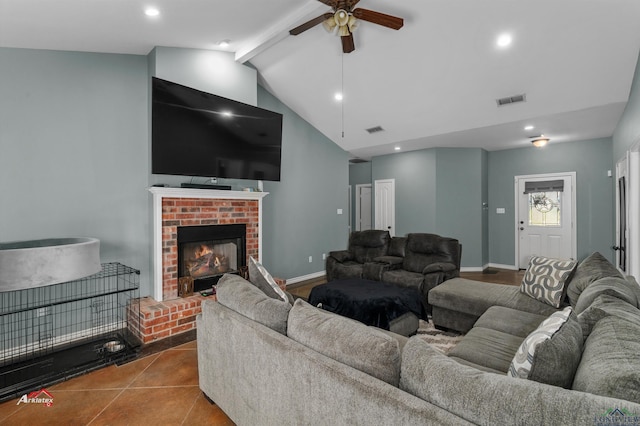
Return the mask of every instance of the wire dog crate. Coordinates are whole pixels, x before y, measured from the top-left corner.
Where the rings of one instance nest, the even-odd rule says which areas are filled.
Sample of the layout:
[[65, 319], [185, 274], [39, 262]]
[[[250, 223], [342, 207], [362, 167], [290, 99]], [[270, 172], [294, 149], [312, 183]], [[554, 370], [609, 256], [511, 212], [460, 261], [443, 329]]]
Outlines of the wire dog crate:
[[130, 313], [139, 311], [139, 296], [139, 279], [140, 271], [118, 263], [103, 263], [101, 272], [78, 280], [54, 285], [0, 293], [0, 401], [16, 397], [29, 390], [34, 390], [106, 365], [135, 358], [141, 342], [129, 329], [138, 330], [139, 316]]

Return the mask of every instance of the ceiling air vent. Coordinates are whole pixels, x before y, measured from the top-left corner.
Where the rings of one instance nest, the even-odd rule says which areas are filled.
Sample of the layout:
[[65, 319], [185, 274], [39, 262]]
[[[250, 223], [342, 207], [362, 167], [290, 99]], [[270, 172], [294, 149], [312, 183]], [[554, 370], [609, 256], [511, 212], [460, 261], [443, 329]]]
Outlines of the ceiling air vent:
[[365, 129], [369, 134], [371, 134], [384, 131], [384, 129], [380, 126], [376, 126], [371, 128]]
[[367, 163], [368, 161], [364, 159], [358, 158], [353, 158], [348, 161], [352, 164]]
[[502, 106], [515, 103], [524, 102], [526, 101], [526, 94], [520, 94], [512, 96], [508, 97], [502, 98], [496, 100], [497, 106]]

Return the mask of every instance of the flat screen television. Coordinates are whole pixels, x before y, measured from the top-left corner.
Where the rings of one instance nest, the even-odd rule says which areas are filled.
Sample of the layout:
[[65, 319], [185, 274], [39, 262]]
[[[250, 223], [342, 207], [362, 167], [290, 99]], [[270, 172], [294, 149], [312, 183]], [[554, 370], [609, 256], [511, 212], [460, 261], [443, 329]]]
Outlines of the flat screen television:
[[280, 181], [282, 133], [282, 115], [274, 112], [198, 90], [165, 80], [153, 77], [152, 82], [152, 174], [162, 174], [276, 181]]

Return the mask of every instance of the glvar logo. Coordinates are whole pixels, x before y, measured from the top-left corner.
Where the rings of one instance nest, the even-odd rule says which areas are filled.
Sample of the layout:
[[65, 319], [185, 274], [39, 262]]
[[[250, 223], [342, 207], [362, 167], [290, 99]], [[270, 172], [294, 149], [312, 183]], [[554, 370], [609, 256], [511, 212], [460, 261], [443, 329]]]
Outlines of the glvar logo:
[[24, 403], [39, 403], [43, 404], [48, 407], [51, 407], [53, 404], [53, 397], [47, 390], [43, 388], [43, 389], [29, 393], [30, 394], [25, 394], [18, 400], [17, 405]]

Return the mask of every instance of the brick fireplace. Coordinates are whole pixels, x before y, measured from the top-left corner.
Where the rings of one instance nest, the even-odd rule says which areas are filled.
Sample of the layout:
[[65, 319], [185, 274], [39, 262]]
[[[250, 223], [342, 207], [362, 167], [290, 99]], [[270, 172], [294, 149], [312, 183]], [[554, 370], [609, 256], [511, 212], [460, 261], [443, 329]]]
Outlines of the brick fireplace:
[[140, 328], [138, 332], [142, 341], [146, 343], [184, 332], [195, 328], [195, 318], [200, 311], [200, 305], [205, 298], [197, 294], [184, 298], [178, 298], [178, 277], [180, 268], [178, 262], [178, 229], [182, 227], [191, 227], [209, 225], [243, 224], [245, 228], [246, 260], [251, 256], [257, 259], [261, 258], [261, 241], [262, 199], [268, 193], [254, 192], [180, 188], [154, 187], [149, 189], [153, 196], [153, 280], [154, 288], [153, 297], [142, 298], [140, 305]]

